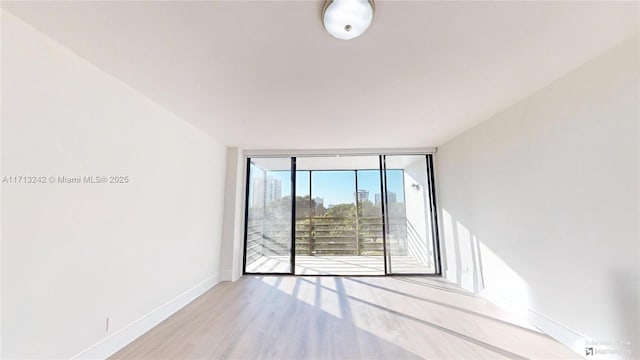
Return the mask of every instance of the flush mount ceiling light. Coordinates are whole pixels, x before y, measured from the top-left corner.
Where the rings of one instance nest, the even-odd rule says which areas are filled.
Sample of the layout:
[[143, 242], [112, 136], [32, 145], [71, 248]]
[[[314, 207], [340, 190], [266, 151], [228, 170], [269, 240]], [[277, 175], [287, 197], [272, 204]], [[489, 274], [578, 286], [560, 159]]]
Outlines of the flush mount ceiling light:
[[349, 40], [357, 37], [363, 34], [370, 25], [373, 19], [374, 11], [374, 5], [373, 0], [327, 0], [322, 11], [322, 18], [325, 28], [333, 37], [344, 40]]

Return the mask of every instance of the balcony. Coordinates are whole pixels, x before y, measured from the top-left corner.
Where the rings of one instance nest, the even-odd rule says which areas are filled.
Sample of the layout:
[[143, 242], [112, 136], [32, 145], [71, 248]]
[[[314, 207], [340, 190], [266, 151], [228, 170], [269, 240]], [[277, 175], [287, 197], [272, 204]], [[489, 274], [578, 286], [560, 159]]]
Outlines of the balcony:
[[[296, 263], [295, 274], [350, 274], [375, 275], [384, 274], [384, 262], [383, 223], [381, 217], [351, 217], [347, 218], [329, 217], [304, 217], [296, 219], [295, 233]], [[271, 272], [279, 272], [288, 273], [290, 268], [290, 255], [291, 223], [284, 219], [273, 218], [257, 218], [248, 225], [247, 242], [247, 271], [252, 273], [252, 269], [267, 269]], [[412, 253], [410, 225], [405, 217], [389, 219], [388, 252], [394, 261], [394, 270], [402, 272], [430, 272], [426, 265]]]

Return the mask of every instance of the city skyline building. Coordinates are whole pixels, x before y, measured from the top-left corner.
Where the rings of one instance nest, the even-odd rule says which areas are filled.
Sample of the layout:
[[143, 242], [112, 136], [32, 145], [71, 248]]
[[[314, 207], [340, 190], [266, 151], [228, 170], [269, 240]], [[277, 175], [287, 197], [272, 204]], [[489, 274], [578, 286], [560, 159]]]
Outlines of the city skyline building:
[[[387, 193], [388, 197], [388, 203], [397, 203], [397, 194], [393, 192], [389, 192]], [[381, 203], [381, 195], [380, 193], [376, 193], [374, 197], [375, 199], [374, 205], [375, 203], [376, 205]]]
[[359, 189], [361, 190], [357, 190], [355, 194], [356, 201], [357, 203], [361, 203], [365, 201], [368, 201], [369, 194], [369, 190]]
[[282, 180], [269, 176], [265, 177], [254, 178], [253, 183], [253, 191], [252, 202], [253, 206], [257, 206], [258, 204], [262, 204], [264, 206], [268, 205], [272, 202], [281, 198], [282, 196]]

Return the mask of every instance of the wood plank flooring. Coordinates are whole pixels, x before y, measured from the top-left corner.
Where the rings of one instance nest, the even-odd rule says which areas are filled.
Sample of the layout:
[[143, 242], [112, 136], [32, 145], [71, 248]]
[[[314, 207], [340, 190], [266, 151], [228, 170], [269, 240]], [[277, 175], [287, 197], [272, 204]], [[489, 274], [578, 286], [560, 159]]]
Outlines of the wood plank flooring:
[[523, 320], [481, 298], [471, 296], [441, 279], [432, 277], [338, 277], [246, 276], [236, 282], [223, 282], [114, 355], [113, 359], [416, 359], [524, 359], [580, 359], [578, 355], [549, 337], [537, 331]]

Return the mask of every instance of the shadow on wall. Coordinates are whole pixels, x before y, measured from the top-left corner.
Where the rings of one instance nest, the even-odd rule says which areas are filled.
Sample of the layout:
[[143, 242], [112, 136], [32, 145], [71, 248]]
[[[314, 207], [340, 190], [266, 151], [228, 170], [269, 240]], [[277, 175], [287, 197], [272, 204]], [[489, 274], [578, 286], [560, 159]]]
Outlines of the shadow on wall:
[[465, 225], [455, 219], [446, 209], [442, 209], [443, 259], [442, 270], [445, 277], [463, 288], [476, 294], [480, 295], [518, 315], [526, 316], [529, 308], [529, 293], [528, 286], [524, 279], [486, 245], [477, 239], [476, 235], [471, 232]]
[[426, 178], [425, 158], [421, 157], [406, 167], [403, 172], [404, 180], [404, 188], [406, 215], [407, 241], [409, 255], [423, 264], [431, 268], [435, 268], [433, 258], [433, 239], [430, 231], [427, 230], [432, 228], [430, 209], [428, 205], [430, 200], [430, 196], [428, 192], [428, 182]]
[[[583, 336], [577, 333], [568, 335], [564, 329], [557, 330], [557, 324], [551, 319], [531, 310], [530, 292], [528, 283], [511, 267], [484, 243], [478, 240], [475, 234], [452, 216], [446, 209], [442, 209], [442, 232], [443, 256], [442, 271], [445, 278], [466, 290], [483, 297], [519, 318], [527, 321], [579, 354], [585, 349], [585, 340]], [[540, 323], [541, 317], [544, 322]]]
[[412, 258], [417, 260], [421, 263], [430, 267], [434, 267], [432, 259], [432, 250], [427, 248], [424, 244], [430, 244], [429, 240], [420, 235], [416, 229], [412, 222], [407, 219], [406, 223], [407, 229], [407, 237], [408, 253]]

